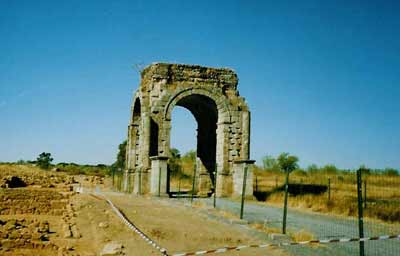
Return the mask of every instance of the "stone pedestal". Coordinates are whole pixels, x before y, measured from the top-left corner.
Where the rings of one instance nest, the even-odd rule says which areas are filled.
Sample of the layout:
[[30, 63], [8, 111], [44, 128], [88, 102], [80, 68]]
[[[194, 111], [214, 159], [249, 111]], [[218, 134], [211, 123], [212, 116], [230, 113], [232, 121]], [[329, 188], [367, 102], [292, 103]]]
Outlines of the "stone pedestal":
[[150, 188], [150, 192], [152, 195], [159, 196], [157, 195], [164, 196], [168, 196], [167, 192], [168, 180], [167, 165], [168, 157], [164, 156], [153, 156], [155, 157], [150, 157], [151, 163], [151, 169]]
[[212, 183], [210, 175], [208, 171], [202, 162], [197, 156], [196, 159], [196, 177], [195, 192], [196, 190], [198, 196], [202, 197], [209, 196], [207, 195], [211, 192], [212, 184]]
[[253, 160], [235, 160], [233, 166], [234, 167], [233, 174], [233, 195], [234, 197], [238, 197], [242, 195], [244, 178], [245, 168], [247, 168], [246, 183], [245, 197], [248, 198], [252, 198], [253, 196], [253, 169], [255, 161]]
[[232, 195], [232, 175], [227, 172], [218, 172], [217, 175], [217, 180], [216, 193], [217, 197], [228, 197]]

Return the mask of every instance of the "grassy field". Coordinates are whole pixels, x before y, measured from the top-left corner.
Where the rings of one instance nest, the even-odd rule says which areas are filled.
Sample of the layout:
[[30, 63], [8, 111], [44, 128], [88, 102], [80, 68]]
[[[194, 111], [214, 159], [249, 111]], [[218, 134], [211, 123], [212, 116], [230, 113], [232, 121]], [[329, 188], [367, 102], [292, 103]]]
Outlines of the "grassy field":
[[[289, 194], [289, 206], [302, 209], [307, 209], [318, 212], [329, 213], [348, 216], [356, 216], [358, 212], [357, 209], [357, 195], [356, 174], [352, 172], [343, 172], [334, 174], [320, 173], [306, 173], [302, 172], [298, 173], [295, 172], [290, 175], [289, 184], [301, 188], [298, 192]], [[368, 174], [363, 176], [363, 198], [367, 198], [364, 211], [364, 216], [372, 219], [376, 219], [388, 222], [400, 222], [400, 181], [400, 176], [391, 176], [376, 174]], [[254, 191], [262, 195], [263, 199], [267, 204], [282, 205], [284, 193], [283, 194], [284, 177], [283, 173], [277, 172], [267, 172], [260, 170], [255, 170]], [[318, 189], [312, 190], [315, 188], [324, 188], [322, 191]], [[303, 187], [304, 191], [300, 191]]]
[[[349, 216], [357, 216], [358, 210], [356, 176], [355, 172], [345, 171], [341, 171], [333, 173], [319, 172], [312, 173], [301, 171], [295, 171], [290, 176], [289, 181], [291, 190], [296, 189], [289, 194], [289, 207], [336, 215]], [[362, 181], [363, 189], [362, 193], [364, 200], [366, 192], [366, 204], [363, 203], [364, 209], [364, 216], [373, 220], [377, 220], [387, 222], [400, 222], [400, 176], [373, 173], [363, 175]], [[253, 189], [258, 200], [272, 205], [279, 206], [283, 206], [285, 175], [281, 172], [265, 171], [256, 167], [254, 171], [254, 176]], [[192, 186], [193, 162], [189, 161], [180, 161], [181, 170], [171, 175], [170, 185], [172, 191], [178, 191], [178, 187], [183, 191], [190, 191]]]

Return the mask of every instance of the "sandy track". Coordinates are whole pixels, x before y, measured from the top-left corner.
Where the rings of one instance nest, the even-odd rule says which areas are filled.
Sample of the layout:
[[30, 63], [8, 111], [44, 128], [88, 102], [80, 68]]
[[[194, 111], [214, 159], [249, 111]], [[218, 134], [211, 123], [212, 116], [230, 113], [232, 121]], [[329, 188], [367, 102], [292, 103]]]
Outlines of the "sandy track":
[[[154, 199], [143, 197], [137, 197], [119, 194], [106, 195], [126, 216], [133, 223], [146, 234], [171, 253], [209, 249], [242, 244], [259, 243], [266, 242], [253, 237], [249, 231], [245, 228], [237, 225], [230, 225], [211, 220], [201, 215], [194, 209], [188, 209], [187, 207], [176, 205], [173, 207], [163, 204], [159, 201]], [[77, 196], [75, 200], [80, 202], [82, 208], [78, 212], [78, 222], [82, 235], [82, 239], [95, 240], [99, 242], [92, 242], [91, 251], [95, 251], [109, 241], [119, 241], [125, 246], [124, 252], [128, 255], [161, 255], [157, 251], [126, 226], [114, 213], [109, 205], [103, 200], [97, 199], [86, 194], [82, 194]], [[225, 253], [222, 255], [265, 255], [266, 251], [271, 255], [284, 255], [279, 249], [247, 249], [242, 251], [237, 251]], [[97, 224], [101, 222], [110, 222], [109, 227], [102, 230]], [[78, 251], [85, 249], [77, 247]]]

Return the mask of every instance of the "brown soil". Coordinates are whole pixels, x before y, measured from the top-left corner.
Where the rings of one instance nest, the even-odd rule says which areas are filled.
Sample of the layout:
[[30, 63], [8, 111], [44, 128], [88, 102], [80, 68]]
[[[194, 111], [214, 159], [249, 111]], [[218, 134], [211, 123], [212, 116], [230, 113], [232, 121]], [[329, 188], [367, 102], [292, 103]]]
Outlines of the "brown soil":
[[[24, 188], [0, 188], [0, 255], [41, 255], [45, 256], [54, 255], [99, 255], [105, 246], [111, 242], [122, 245], [122, 255], [161, 255], [158, 251], [127, 227], [111, 208], [105, 200], [87, 193], [79, 194], [70, 191], [72, 177], [66, 177], [61, 174], [47, 173], [37, 169], [34, 173], [35, 179], [13, 172], [13, 176], [17, 176], [28, 185]], [[208, 219], [195, 208], [189, 208], [182, 205], [171, 204], [150, 197], [136, 197], [129, 195], [113, 193], [105, 193], [127, 217], [133, 223], [145, 233], [163, 247], [167, 249], [170, 254], [179, 252], [203, 250], [231, 246], [247, 244], [257, 244], [265, 242], [252, 237], [246, 228], [236, 225], [230, 225]], [[235, 251], [223, 254], [228, 255], [284, 255], [280, 249], [246, 249], [242, 251]], [[107, 192], [107, 186], [95, 179], [77, 176], [73, 179], [81, 182], [84, 188], [101, 189]], [[2, 169], [0, 165], [0, 179]]]

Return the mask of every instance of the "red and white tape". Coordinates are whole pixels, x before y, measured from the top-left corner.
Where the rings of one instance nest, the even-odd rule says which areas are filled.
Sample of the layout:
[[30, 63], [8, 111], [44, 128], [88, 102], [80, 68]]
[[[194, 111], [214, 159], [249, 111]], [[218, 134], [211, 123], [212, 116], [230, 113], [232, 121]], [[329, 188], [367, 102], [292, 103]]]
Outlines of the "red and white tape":
[[[145, 234], [138, 228], [126, 218], [118, 208], [113, 204], [111, 200], [110, 200], [104, 196], [103, 195], [104, 198], [108, 203], [114, 211], [122, 220], [128, 227], [136, 233], [144, 240], [149, 244], [159, 251], [162, 254], [160, 255], [164, 255], [168, 256], [167, 251], [165, 248], [163, 248]], [[92, 196], [96, 197], [95, 195], [91, 194]]]
[[[273, 247], [292, 246], [299, 245], [318, 244], [339, 243], [358, 242], [375, 241], [379, 240], [400, 239], [400, 233], [395, 235], [385, 235], [372, 237], [356, 238], [327, 239], [317, 240], [312, 240], [296, 242], [286, 242], [265, 244], [249, 245], [229, 246], [215, 249], [207, 250], [202, 250], [191, 252], [185, 252], [172, 254], [171, 256], [183, 256], [200, 255], [216, 253], [224, 253], [230, 251], [235, 251], [242, 250], [248, 248], [264, 248]], [[166, 249], [161, 247], [154, 241], [146, 235], [127, 219], [115, 205], [108, 198], [104, 197], [104, 198], [116, 213], [123, 221], [128, 227], [140, 236], [149, 244], [155, 248], [163, 255], [168, 255]], [[99, 199], [101, 199], [92, 194], [91, 195]]]
[[286, 242], [271, 244], [248, 245], [244, 245], [227, 247], [217, 248], [219, 249], [203, 250], [194, 252], [190, 252], [178, 253], [172, 254], [172, 256], [180, 256], [201, 255], [215, 253], [224, 253], [229, 251], [240, 250], [247, 248], [264, 248], [271, 247], [292, 246], [299, 245], [316, 244], [339, 243], [369, 241], [383, 240], [394, 239], [400, 239], [400, 234], [396, 235], [386, 235], [373, 237], [357, 238], [345, 238], [337, 239], [317, 240], [313, 240], [297, 242]]

